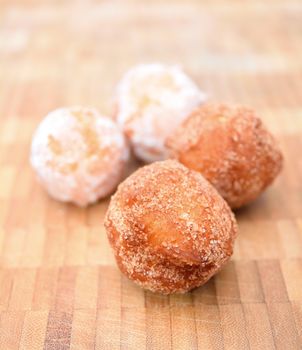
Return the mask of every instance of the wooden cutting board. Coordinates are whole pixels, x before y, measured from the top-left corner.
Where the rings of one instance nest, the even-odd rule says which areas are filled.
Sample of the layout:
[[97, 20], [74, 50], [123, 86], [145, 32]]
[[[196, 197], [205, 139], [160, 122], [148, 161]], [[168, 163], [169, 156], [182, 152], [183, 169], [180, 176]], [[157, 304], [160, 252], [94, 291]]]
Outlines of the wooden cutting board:
[[[182, 349], [300, 349], [302, 345], [302, 31], [302, 2], [293, 0], [243, 1], [154, 0], [78, 1], [1, 0], [0, 5], [0, 350], [17, 349]], [[233, 258], [223, 271], [204, 286], [188, 294], [167, 297], [146, 292], [122, 277], [115, 265], [103, 228], [103, 219], [108, 203], [107, 199], [85, 210], [52, 201], [36, 182], [28, 162], [29, 147], [31, 136], [38, 123], [47, 112], [59, 106], [79, 104], [95, 106], [106, 114], [110, 111], [110, 100], [116, 82], [124, 71], [136, 63], [152, 61], [181, 63], [213, 100], [246, 104], [257, 109], [269, 127], [279, 139], [285, 155], [284, 171], [272, 187], [256, 202], [236, 213], [240, 228]]]

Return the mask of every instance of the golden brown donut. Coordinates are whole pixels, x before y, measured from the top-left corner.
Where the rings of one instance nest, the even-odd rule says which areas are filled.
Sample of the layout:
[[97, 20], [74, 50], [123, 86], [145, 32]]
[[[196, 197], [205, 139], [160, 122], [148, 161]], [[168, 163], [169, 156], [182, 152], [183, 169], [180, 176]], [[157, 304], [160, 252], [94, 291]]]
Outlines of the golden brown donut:
[[201, 174], [188, 169], [176, 161], [172, 160], [166, 160], [149, 165], [139, 169], [122, 183], [111, 200], [105, 220], [105, 225], [110, 243], [113, 249], [118, 266], [125, 275], [143, 287], [149, 290], [166, 294], [178, 292], [185, 292], [203, 284], [209, 279], [228, 261], [233, 251], [233, 245], [237, 232], [237, 226], [234, 216], [226, 202]]
[[256, 199], [273, 181], [281, 170], [283, 158], [274, 138], [266, 129], [253, 110], [243, 107], [232, 107], [224, 105], [205, 105], [195, 110], [176, 130], [165, 142], [170, 152], [170, 157], [176, 159], [189, 168], [200, 172], [208, 181], [212, 183], [232, 208], [238, 208]]

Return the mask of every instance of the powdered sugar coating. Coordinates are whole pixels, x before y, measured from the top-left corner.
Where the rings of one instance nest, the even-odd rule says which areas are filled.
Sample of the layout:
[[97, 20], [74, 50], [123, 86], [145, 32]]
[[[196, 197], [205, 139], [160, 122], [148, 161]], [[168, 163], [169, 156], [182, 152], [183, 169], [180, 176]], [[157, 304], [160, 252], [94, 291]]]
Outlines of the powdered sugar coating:
[[145, 288], [166, 294], [177, 292], [184, 292], [203, 284], [217, 272], [225, 264], [232, 254], [234, 240], [237, 233], [237, 227], [234, 216], [227, 204], [212, 186], [198, 173], [188, 169], [176, 161], [168, 160], [154, 163], [139, 169], [122, 183], [111, 200], [105, 220], [105, 227], [119, 267], [124, 274]]
[[128, 146], [122, 133], [114, 122], [108, 118], [101, 116], [95, 109], [80, 107], [58, 109], [48, 114], [41, 122], [33, 137], [31, 148], [31, 163], [38, 176], [39, 180], [53, 198], [66, 202], [72, 202], [80, 206], [85, 206], [111, 193], [116, 187], [122, 177], [124, 168], [129, 156]]
[[166, 144], [170, 151], [170, 156], [178, 160], [186, 166], [203, 174], [216, 188], [232, 208], [238, 208], [257, 198], [273, 181], [281, 170], [283, 158], [275, 139], [266, 129], [254, 111], [248, 108], [222, 105], [204, 105], [193, 112], [186, 121], [175, 130], [167, 140]]
[[146, 162], [150, 162], [165, 159], [167, 155], [164, 143], [166, 138], [174, 128], [180, 124], [196, 106], [200, 105], [205, 100], [205, 96], [190, 78], [177, 66], [168, 66], [160, 64], [141, 64], [128, 71], [122, 79], [117, 88], [116, 99], [117, 112], [116, 117], [117, 122], [123, 127], [132, 144], [136, 156]]

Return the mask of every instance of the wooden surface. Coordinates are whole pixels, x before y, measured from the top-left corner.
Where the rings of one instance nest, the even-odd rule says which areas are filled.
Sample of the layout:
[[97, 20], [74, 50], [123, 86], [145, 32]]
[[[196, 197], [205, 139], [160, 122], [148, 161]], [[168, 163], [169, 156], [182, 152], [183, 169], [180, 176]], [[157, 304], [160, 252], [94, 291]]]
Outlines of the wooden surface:
[[[78, 1], [0, 0], [0, 346], [1, 350], [20, 349], [202, 349], [301, 349], [302, 333], [302, 34], [302, 1], [285, 0], [227, 1], [170, 0], [140, 1]], [[224, 270], [203, 287], [183, 296], [166, 297], [145, 292], [121, 276], [114, 263], [102, 224], [108, 202], [104, 201], [85, 210], [58, 203], [50, 199], [36, 182], [28, 163], [29, 142], [36, 125], [47, 112], [59, 106], [79, 104], [92, 105], [105, 112], [110, 112], [110, 98], [116, 82], [126, 69], [137, 63], [152, 61], [181, 63], [213, 100], [246, 104], [258, 109], [269, 128], [279, 137], [285, 156], [285, 167], [281, 177], [256, 203], [236, 213], [240, 231], [233, 258]]]

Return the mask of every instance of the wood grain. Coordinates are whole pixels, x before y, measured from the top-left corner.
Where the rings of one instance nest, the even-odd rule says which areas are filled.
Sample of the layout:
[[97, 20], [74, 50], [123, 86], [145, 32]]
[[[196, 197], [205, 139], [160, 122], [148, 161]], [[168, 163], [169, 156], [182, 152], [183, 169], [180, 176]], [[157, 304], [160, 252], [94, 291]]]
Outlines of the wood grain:
[[[295, 0], [242, 1], [220, 0], [165, 0], [145, 1], [134, 0], [44, 1], [0, 0], [0, 350], [70, 349], [74, 350], [107, 349], [300, 349], [302, 345], [302, 160], [302, 3]], [[232, 261], [214, 278], [204, 286], [185, 295], [167, 297], [144, 291], [123, 277], [117, 269], [105, 235], [103, 220], [108, 204], [108, 199], [84, 210], [49, 199], [36, 180], [28, 161], [31, 136], [41, 118], [54, 108], [66, 105], [92, 105], [104, 113], [110, 113], [113, 88], [123, 72], [133, 65], [152, 61], [182, 64], [213, 100], [245, 104], [257, 109], [267, 125], [277, 135], [285, 155], [285, 170], [271, 188], [253, 204], [236, 212], [240, 230]], [[132, 163], [129, 169], [129, 174], [138, 164]]]

